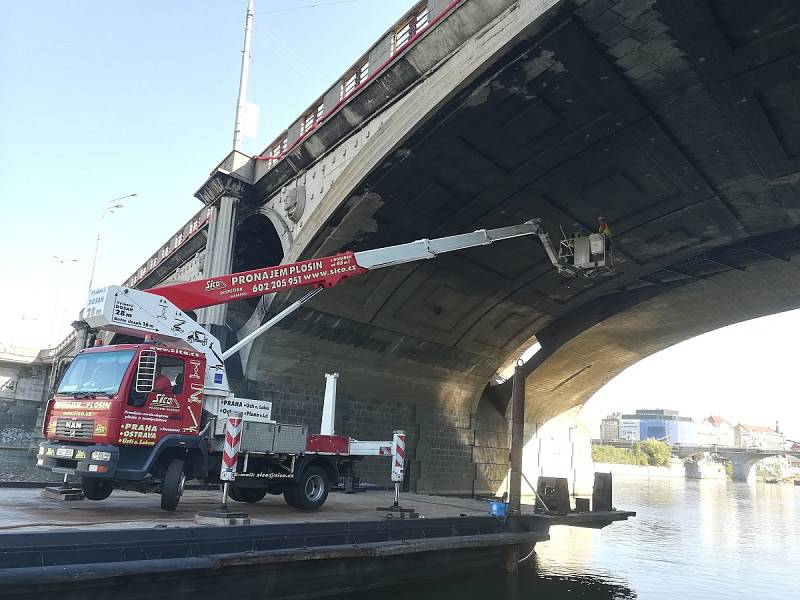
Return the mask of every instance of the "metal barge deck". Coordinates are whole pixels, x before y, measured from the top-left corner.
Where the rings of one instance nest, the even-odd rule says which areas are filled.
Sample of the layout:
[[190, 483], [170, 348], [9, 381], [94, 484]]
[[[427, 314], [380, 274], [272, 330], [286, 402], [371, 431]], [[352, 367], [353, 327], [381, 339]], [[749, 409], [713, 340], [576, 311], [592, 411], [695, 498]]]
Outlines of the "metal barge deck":
[[402, 494], [401, 503], [420, 512], [420, 519], [387, 519], [374, 508], [388, 503], [393, 496], [380, 491], [353, 495], [333, 494], [324, 508], [311, 514], [290, 509], [278, 498], [242, 507], [250, 514], [252, 525], [232, 527], [194, 526], [193, 517], [196, 510], [209, 510], [219, 498], [216, 492], [188, 492], [176, 514], [165, 514], [150, 497], [124, 492], [98, 504], [85, 501], [71, 503], [43, 500], [36, 489], [1, 489], [0, 502], [6, 509], [0, 518], [0, 597], [11, 599], [24, 598], [78, 600], [107, 596], [119, 599], [167, 598], [171, 600], [226, 597], [299, 599], [494, 568], [503, 568], [511, 547], [527, 554], [537, 542], [548, 540], [549, 527], [555, 524], [597, 527], [633, 516], [631, 512], [577, 513], [550, 516], [530, 514], [502, 521], [486, 515], [486, 503], [462, 499]]

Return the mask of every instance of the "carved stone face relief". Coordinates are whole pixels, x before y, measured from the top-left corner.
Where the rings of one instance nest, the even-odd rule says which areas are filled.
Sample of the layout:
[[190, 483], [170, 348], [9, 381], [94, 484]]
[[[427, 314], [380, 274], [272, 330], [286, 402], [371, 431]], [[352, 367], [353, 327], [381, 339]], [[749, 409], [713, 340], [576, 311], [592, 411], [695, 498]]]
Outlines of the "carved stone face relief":
[[282, 188], [280, 198], [280, 207], [285, 216], [296, 224], [301, 218], [305, 209], [306, 191], [305, 186], [298, 185], [292, 188]]

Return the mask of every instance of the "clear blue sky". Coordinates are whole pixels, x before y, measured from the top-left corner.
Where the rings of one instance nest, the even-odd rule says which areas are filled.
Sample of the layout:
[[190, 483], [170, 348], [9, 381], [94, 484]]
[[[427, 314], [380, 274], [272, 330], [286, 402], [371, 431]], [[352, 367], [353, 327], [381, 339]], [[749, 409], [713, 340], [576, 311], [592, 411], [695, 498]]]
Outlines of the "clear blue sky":
[[[43, 346], [63, 336], [85, 300], [100, 212], [108, 199], [138, 192], [122, 211], [105, 219], [95, 279], [97, 285], [122, 282], [202, 206], [192, 195], [230, 149], [247, 0], [139, 0], [132, 2], [105, 0], [41, 0], [37, 2], [0, 1], [0, 158], [0, 203], [2, 207], [3, 257], [0, 274], [5, 292], [0, 299], [0, 345]], [[415, 1], [409, 0], [257, 0], [248, 98], [262, 107], [258, 139], [245, 142], [248, 154], [260, 152], [354, 63]], [[59, 264], [53, 255], [81, 262]], [[291, 9], [314, 4], [315, 8]]]
[[[35, 2], [0, 0], [0, 183], [3, 240], [0, 264], [0, 344], [42, 347], [62, 337], [85, 300], [100, 211], [108, 199], [138, 192], [123, 210], [105, 219], [95, 281], [99, 285], [122, 281], [201, 207], [192, 194], [230, 149], [246, 0], [116, 0], [42, 0]], [[594, 424], [607, 412], [648, 407], [674, 408], [696, 416], [714, 413], [771, 426], [778, 417], [787, 431], [800, 438], [800, 409], [793, 365], [800, 314], [796, 312], [728, 329], [681, 345], [640, 363], [602, 389], [582, 412]], [[262, 107], [258, 139], [246, 142], [245, 151], [258, 153], [311, 104], [415, 2], [409, 0], [257, 0], [249, 98]], [[323, 5], [311, 9], [290, 10], [310, 3]], [[53, 255], [80, 262], [59, 264]]]

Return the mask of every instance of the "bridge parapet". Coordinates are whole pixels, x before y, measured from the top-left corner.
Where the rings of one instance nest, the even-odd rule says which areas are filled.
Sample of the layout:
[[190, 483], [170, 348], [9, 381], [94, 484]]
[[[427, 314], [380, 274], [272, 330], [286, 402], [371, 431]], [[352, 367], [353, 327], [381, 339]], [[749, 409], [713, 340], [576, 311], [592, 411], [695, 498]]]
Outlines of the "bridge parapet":
[[164, 244], [154, 253], [130, 276], [123, 282], [122, 286], [131, 287], [146, 288], [158, 284], [170, 273], [179, 267], [205, 245], [204, 239], [198, 244], [197, 237], [207, 228], [210, 216], [210, 209], [203, 207]]
[[[408, 58], [407, 62], [385, 79], [376, 93], [363, 97], [362, 90], [409, 52], [418, 40], [467, 0], [420, 0], [374, 44], [318, 99], [257, 156], [252, 158], [239, 152], [232, 152], [213, 170], [211, 176], [194, 195], [208, 207], [212, 207], [222, 195], [230, 195], [230, 181], [242, 188], [235, 196], [250, 195], [252, 184], [261, 197], [281, 192], [274, 202], [275, 213], [284, 221], [276, 228], [291, 231], [300, 220], [306, 200], [313, 202], [330, 187], [337, 171], [349, 152], [350, 156], [373, 134], [375, 127], [365, 128], [364, 123], [378, 112], [386, 110], [398, 96], [453, 49], [444, 44], [439, 54], [426, 50]], [[122, 284], [126, 286], [144, 288], [161, 284], [205, 244], [190, 243], [197, 233], [206, 231], [214, 210], [204, 208], [199, 211]], [[312, 174], [306, 195], [306, 178], [298, 179], [296, 175], [347, 138], [352, 138], [341, 156], [332, 156], [328, 176]], [[492, 0], [483, 10], [490, 17], [512, 4], [511, 0]], [[454, 42], [461, 44], [475, 32], [466, 29]], [[178, 251], [191, 246], [192, 253]], [[285, 185], [294, 178], [294, 185]]]
[[412, 44], [418, 38], [463, 0], [421, 0], [396, 22], [390, 29], [347, 69], [341, 77], [300, 115], [294, 122], [271, 142], [257, 158], [265, 162], [262, 168], [270, 169], [274, 166], [345, 104], [381, 72], [385, 70], [394, 59], [405, 52]]
[[[393, 110], [408, 98], [410, 89], [428, 79], [438, 66], [451, 59], [454, 53], [515, 4], [514, 0], [485, 0], [481, 2], [429, 0], [419, 3], [401, 19], [326, 92], [252, 162], [252, 179], [242, 178], [252, 183], [256, 195], [264, 200], [289, 191], [291, 198], [280, 198], [278, 211], [283, 213], [290, 228], [295, 224], [302, 228], [303, 210], [298, 211], [294, 194], [303, 194], [306, 201], [311, 204], [329, 190], [334, 181], [375, 132], [376, 120], [378, 127], [388, 120]], [[239, 176], [244, 174], [242, 167], [237, 171], [224, 167], [226, 172]], [[327, 162], [318, 174], [311, 171], [323, 160]], [[306, 206], [305, 215], [313, 213], [313, 206]]]

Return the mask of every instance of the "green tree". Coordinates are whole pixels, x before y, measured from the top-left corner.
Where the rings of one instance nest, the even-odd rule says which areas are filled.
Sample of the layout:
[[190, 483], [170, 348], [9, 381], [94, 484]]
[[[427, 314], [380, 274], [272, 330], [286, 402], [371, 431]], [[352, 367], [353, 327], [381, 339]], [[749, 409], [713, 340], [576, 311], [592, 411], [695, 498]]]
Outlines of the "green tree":
[[669, 466], [672, 452], [670, 446], [665, 442], [653, 439], [645, 439], [639, 446], [642, 453], [647, 457], [647, 464], [653, 466]]
[[729, 460], [725, 460], [724, 462], [724, 466], [726, 474], [728, 480], [733, 480], [733, 465], [731, 461]]
[[594, 462], [610, 464], [640, 464], [641, 454], [634, 454], [631, 450], [623, 448], [618, 448], [606, 445], [592, 445], [592, 458]]

